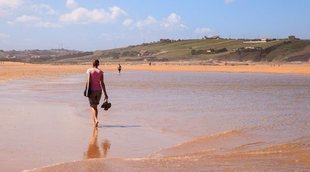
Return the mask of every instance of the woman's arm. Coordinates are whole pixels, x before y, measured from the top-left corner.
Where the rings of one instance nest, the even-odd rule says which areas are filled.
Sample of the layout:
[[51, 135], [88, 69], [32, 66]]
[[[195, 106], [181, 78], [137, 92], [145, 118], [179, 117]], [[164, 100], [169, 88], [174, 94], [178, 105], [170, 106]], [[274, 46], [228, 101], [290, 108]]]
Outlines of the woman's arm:
[[87, 73], [89, 71], [86, 72], [87, 74], [87, 78], [86, 76], [85, 83], [85, 87], [88, 87], [89, 77], [89, 73]]
[[90, 79], [90, 73], [89, 68], [86, 72], [87, 76], [85, 81], [85, 85], [87, 88], [88, 84], [88, 83]]
[[105, 99], [108, 99], [108, 97], [105, 86], [104, 81], [103, 77], [104, 78], [102, 73], [101, 79], [101, 83], [102, 89], [104, 93], [105, 97]]

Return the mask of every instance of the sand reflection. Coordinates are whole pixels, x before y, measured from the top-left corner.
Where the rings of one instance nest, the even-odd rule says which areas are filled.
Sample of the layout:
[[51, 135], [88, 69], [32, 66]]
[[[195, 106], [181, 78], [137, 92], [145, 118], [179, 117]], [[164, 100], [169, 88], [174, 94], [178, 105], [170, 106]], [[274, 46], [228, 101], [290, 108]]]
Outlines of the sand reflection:
[[102, 151], [101, 151], [99, 146], [98, 145], [98, 128], [96, 127], [94, 127], [92, 134], [92, 136], [89, 143], [88, 148], [84, 155], [84, 159], [104, 158], [107, 157], [108, 152], [111, 146], [110, 140], [106, 139], [102, 142]]

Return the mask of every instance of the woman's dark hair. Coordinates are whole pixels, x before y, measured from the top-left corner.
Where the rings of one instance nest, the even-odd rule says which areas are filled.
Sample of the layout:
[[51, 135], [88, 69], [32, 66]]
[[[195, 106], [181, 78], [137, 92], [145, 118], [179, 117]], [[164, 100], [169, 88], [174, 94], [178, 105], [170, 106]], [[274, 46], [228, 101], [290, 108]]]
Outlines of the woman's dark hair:
[[99, 65], [99, 60], [97, 59], [96, 58], [93, 62], [93, 67], [98, 67]]

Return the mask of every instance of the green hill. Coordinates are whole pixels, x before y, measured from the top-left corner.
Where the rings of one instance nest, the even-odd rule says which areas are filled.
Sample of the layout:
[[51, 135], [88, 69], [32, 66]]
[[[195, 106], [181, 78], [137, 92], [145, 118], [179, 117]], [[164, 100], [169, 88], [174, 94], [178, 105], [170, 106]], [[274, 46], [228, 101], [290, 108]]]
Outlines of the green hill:
[[128, 47], [94, 52], [92, 56], [87, 57], [87, 59], [94, 58], [104, 59], [106, 61], [140, 61], [144, 60], [151, 61], [168, 61], [191, 60], [209, 60], [242, 61], [308, 61], [310, 57], [310, 40], [295, 40], [291, 41], [285, 40], [273, 40], [265, 42], [255, 42], [251, 43], [246, 40], [226, 39], [205, 39], [203, 40], [194, 40], [164, 41], [133, 46]]
[[[310, 57], [310, 40], [302, 40], [296, 39], [290, 40], [286, 39], [276, 40], [255, 40], [233, 39], [202, 39], [180, 40], [161, 39], [161, 41], [125, 47], [107, 50], [100, 50], [92, 52], [74, 52], [59, 54], [44, 55], [44, 58], [21, 58], [23, 57], [12, 59], [15, 61], [22, 61], [40, 63], [86, 63], [93, 59], [101, 59], [107, 62], [122, 62], [163, 61], [178, 61], [182, 60], [201, 61], [208, 61], [212, 60], [223, 61], [263, 61], [268, 62], [279, 61], [283, 62], [300, 61], [309, 61]], [[1, 50], [2, 59], [0, 55], [0, 60], [10, 60], [4, 58], [7, 52]], [[43, 53], [47, 51], [39, 51]], [[14, 52], [17, 54], [20, 52]]]

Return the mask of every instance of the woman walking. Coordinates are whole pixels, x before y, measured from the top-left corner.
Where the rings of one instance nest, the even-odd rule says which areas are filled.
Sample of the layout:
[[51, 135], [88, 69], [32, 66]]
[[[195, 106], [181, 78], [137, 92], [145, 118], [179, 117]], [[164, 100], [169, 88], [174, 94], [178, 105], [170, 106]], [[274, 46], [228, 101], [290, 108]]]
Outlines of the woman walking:
[[98, 61], [97, 59], [93, 61], [93, 67], [88, 69], [86, 73], [88, 74], [88, 78], [86, 82], [86, 86], [87, 84], [89, 85], [90, 93], [88, 96], [89, 101], [92, 113], [94, 126], [97, 127], [99, 123], [98, 118], [98, 111], [97, 107], [99, 103], [101, 98], [102, 92], [103, 91], [105, 98], [106, 101], [108, 98], [108, 97], [105, 86], [104, 81], [103, 71], [98, 68], [99, 64], [99, 59]]

